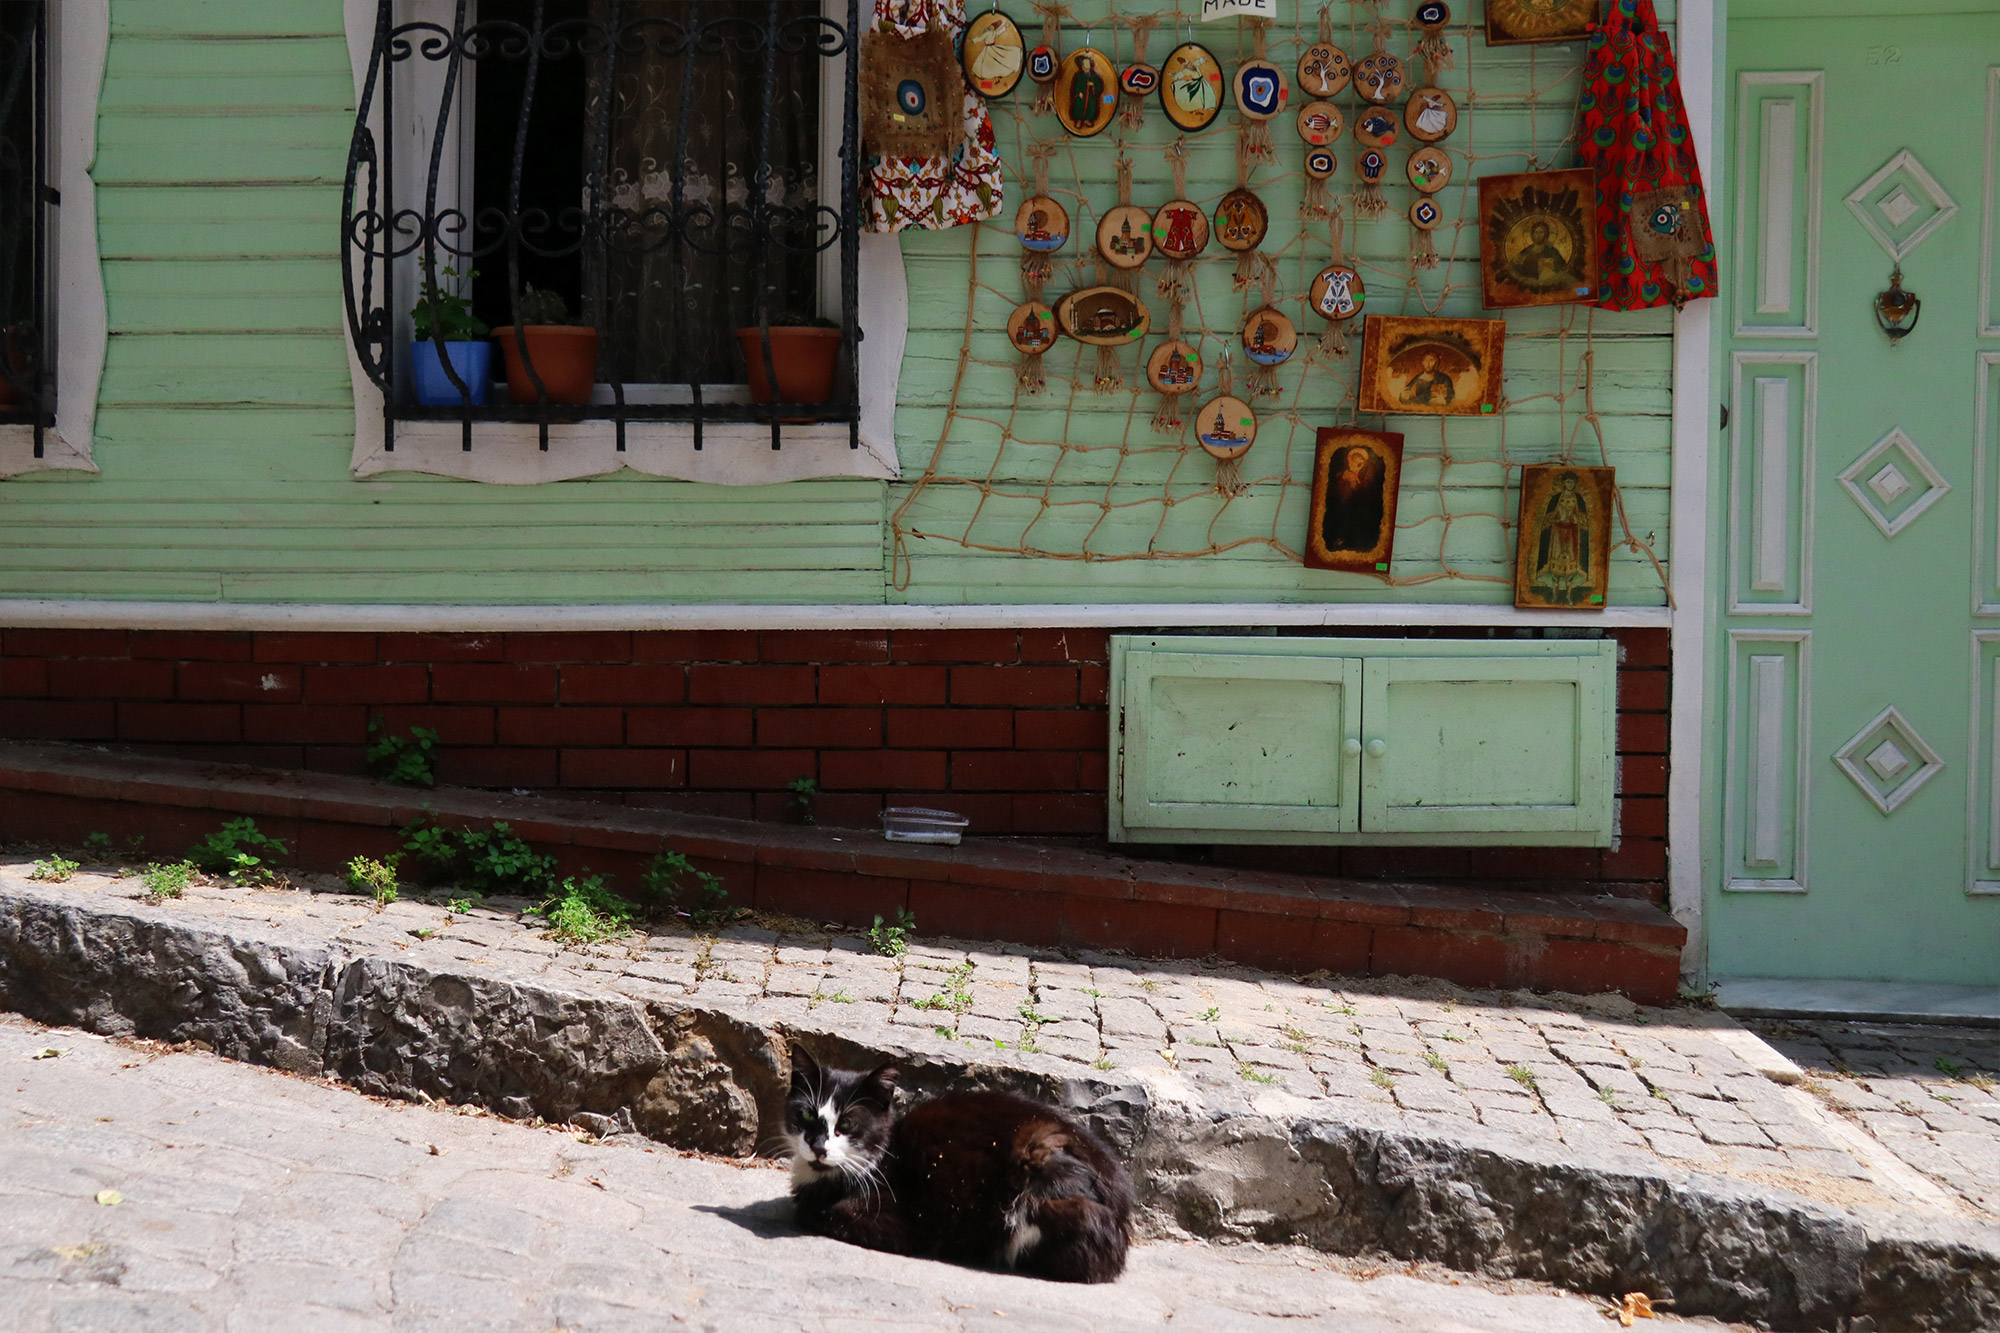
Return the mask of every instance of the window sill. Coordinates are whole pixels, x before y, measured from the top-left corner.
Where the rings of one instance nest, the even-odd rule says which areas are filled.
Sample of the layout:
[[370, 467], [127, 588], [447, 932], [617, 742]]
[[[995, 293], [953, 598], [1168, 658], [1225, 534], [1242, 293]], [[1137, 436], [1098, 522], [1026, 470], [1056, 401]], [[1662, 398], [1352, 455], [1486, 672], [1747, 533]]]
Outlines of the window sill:
[[785, 425], [782, 449], [771, 450], [769, 426], [746, 422], [707, 422], [702, 429], [703, 450], [695, 452], [693, 425], [683, 422], [627, 422], [625, 430], [626, 449], [618, 453], [616, 425], [605, 420], [550, 425], [548, 450], [542, 451], [536, 424], [516, 422], [475, 422], [472, 451], [464, 451], [461, 425], [451, 421], [398, 421], [393, 452], [384, 452], [379, 414], [360, 425], [351, 470], [357, 478], [392, 472], [417, 472], [506, 485], [529, 485], [608, 474], [624, 469], [651, 476], [724, 485], [751, 485], [827, 477], [895, 478], [893, 438], [886, 458], [870, 441], [865, 415], [861, 448], [851, 448], [846, 424]]

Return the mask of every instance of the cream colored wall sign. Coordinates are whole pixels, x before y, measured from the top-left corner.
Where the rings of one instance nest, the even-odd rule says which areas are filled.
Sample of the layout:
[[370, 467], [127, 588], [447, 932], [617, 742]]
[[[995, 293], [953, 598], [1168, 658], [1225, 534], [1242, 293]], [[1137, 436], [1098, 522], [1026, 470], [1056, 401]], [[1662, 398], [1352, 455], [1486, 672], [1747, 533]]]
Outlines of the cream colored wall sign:
[[1253, 18], [1274, 19], [1278, 17], [1278, 8], [1276, 0], [1201, 0], [1200, 21], [1206, 22], [1227, 18]]

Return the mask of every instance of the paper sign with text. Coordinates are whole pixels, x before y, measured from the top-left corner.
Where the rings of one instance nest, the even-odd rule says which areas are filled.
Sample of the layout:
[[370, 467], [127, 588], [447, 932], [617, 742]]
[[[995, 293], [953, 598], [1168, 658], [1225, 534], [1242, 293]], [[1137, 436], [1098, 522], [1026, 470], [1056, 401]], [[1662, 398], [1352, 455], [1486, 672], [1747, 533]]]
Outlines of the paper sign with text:
[[1253, 18], [1276, 19], [1278, 15], [1277, 0], [1201, 0], [1200, 21], [1205, 22], [1228, 18]]

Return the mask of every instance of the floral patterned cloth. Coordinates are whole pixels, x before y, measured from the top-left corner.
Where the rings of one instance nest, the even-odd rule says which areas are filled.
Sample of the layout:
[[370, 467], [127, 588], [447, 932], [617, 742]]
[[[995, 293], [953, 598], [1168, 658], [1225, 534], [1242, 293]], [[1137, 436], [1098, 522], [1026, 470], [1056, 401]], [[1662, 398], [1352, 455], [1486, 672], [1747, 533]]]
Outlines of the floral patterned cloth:
[[[1606, 0], [1606, 20], [1591, 31], [1580, 109], [1580, 158], [1596, 171], [1596, 203], [1602, 292], [1598, 307], [1614, 311], [1647, 308], [1717, 295], [1717, 264], [1699, 165], [1684, 112], [1672, 49], [1656, 18], [1653, 0]], [[1655, 236], [1634, 235], [1642, 227], [1653, 227]]]
[[[861, 183], [870, 231], [891, 232], [913, 228], [937, 231], [997, 216], [1003, 203], [1002, 166], [996, 151], [993, 125], [982, 100], [967, 87], [964, 91], [965, 141], [956, 154], [926, 158], [868, 158]], [[913, 36], [933, 27], [956, 32], [964, 21], [964, 0], [874, 0], [875, 29]]]

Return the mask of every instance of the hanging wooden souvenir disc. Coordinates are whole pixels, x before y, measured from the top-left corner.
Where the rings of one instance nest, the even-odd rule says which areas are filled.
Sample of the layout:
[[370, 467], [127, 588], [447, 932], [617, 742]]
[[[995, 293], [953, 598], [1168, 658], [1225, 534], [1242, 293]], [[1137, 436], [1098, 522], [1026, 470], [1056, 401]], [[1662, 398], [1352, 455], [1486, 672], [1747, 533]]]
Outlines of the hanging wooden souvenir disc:
[[1354, 66], [1353, 79], [1356, 90], [1364, 100], [1379, 105], [1386, 104], [1396, 99], [1402, 93], [1406, 78], [1401, 61], [1393, 55], [1378, 51], [1365, 57]]
[[1106, 212], [1098, 224], [1096, 241], [1099, 252], [1108, 263], [1119, 269], [1135, 269], [1145, 264], [1153, 249], [1152, 217], [1146, 210], [1136, 205], [1117, 205]]
[[1119, 84], [1121, 91], [1136, 98], [1149, 96], [1156, 92], [1160, 83], [1160, 72], [1158, 68], [1149, 64], [1135, 62], [1127, 65], [1119, 73]]
[[1362, 278], [1355, 269], [1343, 263], [1334, 263], [1326, 266], [1314, 278], [1308, 292], [1308, 307], [1330, 321], [1346, 320], [1359, 313], [1365, 300], [1365, 288]]
[[1190, 393], [1198, 387], [1202, 371], [1201, 355], [1192, 345], [1183, 340], [1173, 339], [1162, 344], [1152, 352], [1147, 361], [1146, 372], [1149, 383], [1161, 394], [1172, 396]]
[[1025, 200], [1017, 210], [1016, 235], [1021, 245], [1030, 251], [1045, 253], [1061, 249], [1069, 239], [1070, 220], [1064, 207], [1050, 197], [1037, 195]]
[[1340, 110], [1330, 102], [1322, 100], [1312, 100], [1300, 108], [1297, 118], [1299, 136], [1310, 145], [1323, 146], [1339, 138], [1344, 128], [1344, 121]]
[[1025, 65], [1024, 39], [1019, 28], [1008, 15], [995, 9], [978, 15], [967, 25], [961, 48], [961, 61], [968, 84], [983, 98], [1001, 98], [1011, 93], [1022, 77]]
[[1412, 153], [1407, 163], [1407, 173], [1412, 185], [1424, 194], [1435, 193], [1448, 184], [1452, 174], [1451, 156], [1444, 150], [1436, 147], [1426, 147]]
[[1437, 227], [1442, 219], [1442, 213], [1434, 198], [1428, 195], [1422, 195], [1409, 208], [1409, 217], [1412, 224], [1421, 230], [1428, 231]]
[[1206, 128], [1221, 112], [1223, 100], [1223, 77], [1221, 67], [1215, 56], [1200, 44], [1190, 42], [1178, 46], [1168, 55], [1161, 68], [1160, 99], [1163, 110], [1173, 124], [1184, 131], [1195, 132]]
[[1217, 459], [1237, 458], [1246, 453], [1253, 443], [1257, 432], [1257, 423], [1253, 410], [1241, 399], [1231, 395], [1221, 395], [1204, 404], [1197, 415], [1197, 436], [1204, 450]]
[[1235, 101], [1241, 116], [1254, 121], [1269, 121], [1283, 110], [1288, 99], [1289, 89], [1283, 72], [1270, 61], [1252, 58], [1240, 64], [1234, 80]]
[[1026, 355], [1037, 355], [1046, 351], [1053, 345], [1056, 334], [1055, 315], [1050, 307], [1040, 301], [1031, 301], [1016, 308], [1008, 320], [1007, 331], [1010, 342], [1016, 350]]
[[1049, 85], [1054, 83], [1060, 61], [1060, 57], [1052, 46], [1044, 44], [1037, 46], [1030, 51], [1027, 60], [1027, 68], [1030, 78], [1038, 84]]
[[1315, 180], [1325, 180], [1334, 174], [1338, 166], [1337, 157], [1330, 151], [1323, 149], [1316, 149], [1307, 153], [1305, 159], [1305, 172]]
[[1054, 86], [1055, 112], [1064, 129], [1076, 137], [1093, 137], [1109, 126], [1116, 114], [1117, 94], [1114, 65], [1101, 51], [1085, 46], [1071, 52], [1062, 60]]
[[1357, 172], [1364, 185], [1379, 185], [1385, 173], [1388, 164], [1386, 155], [1378, 149], [1369, 149], [1356, 160]]
[[1340, 47], [1326, 43], [1316, 43], [1307, 47], [1300, 57], [1297, 72], [1301, 91], [1315, 98], [1330, 98], [1347, 87], [1352, 77], [1352, 72], [1347, 55]]
[[1384, 148], [1395, 145], [1401, 125], [1399, 119], [1394, 112], [1386, 108], [1364, 108], [1357, 113], [1354, 125], [1354, 135], [1357, 142], [1366, 147], [1375, 148]]
[[1215, 236], [1226, 249], [1237, 252], [1252, 250], [1260, 244], [1268, 230], [1268, 212], [1260, 198], [1248, 189], [1236, 189], [1225, 195], [1218, 205], [1215, 216]]
[[1456, 128], [1458, 114], [1454, 100], [1443, 89], [1434, 87], [1420, 87], [1413, 92], [1405, 108], [1404, 121], [1412, 136], [1427, 143], [1434, 143], [1448, 137]]
[[1198, 205], [1186, 200], [1174, 200], [1163, 206], [1154, 216], [1152, 231], [1155, 246], [1162, 255], [1173, 260], [1191, 259], [1203, 251], [1209, 242], [1211, 230], [1208, 218]]
[[1259, 366], [1275, 366], [1289, 360], [1296, 350], [1298, 338], [1296, 327], [1285, 314], [1271, 306], [1265, 306], [1247, 315], [1241, 334], [1242, 343], [1247, 356]]
[[1416, 6], [1412, 20], [1427, 33], [1436, 34], [1450, 22], [1451, 14], [1448, 5], [1439, 0], [1424, 0]]
[[1055, 316], [1062, 331], [1078, 341], [1099, 346], [1120, 346], [1143, 337], [1150, 325], [1150, 317], [1146, 307], [1130, 293], [1114, 287], [1100, 286], [1079, 290], [1060, 299], [1055, 306]]

